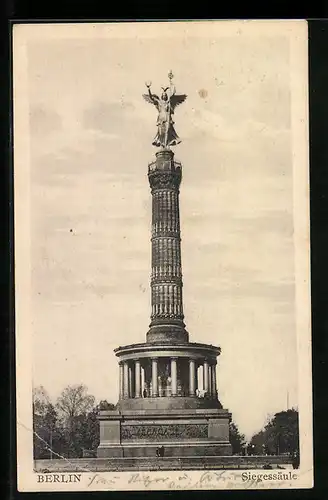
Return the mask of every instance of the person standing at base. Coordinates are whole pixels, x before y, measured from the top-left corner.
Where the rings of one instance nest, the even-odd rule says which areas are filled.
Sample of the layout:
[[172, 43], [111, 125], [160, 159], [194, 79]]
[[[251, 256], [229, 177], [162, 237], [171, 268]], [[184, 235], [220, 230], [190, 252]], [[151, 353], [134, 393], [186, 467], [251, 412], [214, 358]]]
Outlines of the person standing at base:
[[298, 469], [300, 464], [300, 459], [299, 454], [298, 452], [294, 452], [292, 455], [292, 463], [293, 469]]

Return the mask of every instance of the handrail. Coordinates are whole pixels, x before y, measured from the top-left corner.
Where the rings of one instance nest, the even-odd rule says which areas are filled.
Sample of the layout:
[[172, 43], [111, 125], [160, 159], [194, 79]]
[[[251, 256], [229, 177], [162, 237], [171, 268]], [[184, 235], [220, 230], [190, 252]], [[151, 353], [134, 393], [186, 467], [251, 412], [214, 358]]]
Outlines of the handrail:
[[[148, 163], [148, 170], [151, 171], [155, 170], [157, 165], [156, 161], [151, 161], [153, 162]], [[181, 169], [182, 167], [182, 163], [179, 161], [174, 160], [173, 162], [172, 162], [174, 166], [173, 168], [176, 169]]]

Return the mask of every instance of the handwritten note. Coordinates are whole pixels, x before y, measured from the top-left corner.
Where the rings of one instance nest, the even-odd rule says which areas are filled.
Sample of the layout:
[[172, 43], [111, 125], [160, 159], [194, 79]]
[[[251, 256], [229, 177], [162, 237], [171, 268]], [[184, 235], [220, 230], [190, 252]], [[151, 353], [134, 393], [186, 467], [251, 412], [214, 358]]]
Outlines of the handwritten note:
[[109, 478], [102, 474], [96, 473], [88, 477], [87, 487], [93, 489], [101, 486], [105, 489], [118, 490], [121, 485], [121, 481], [125, 483], [127, 489], [145, 490], [174, 490], [179, 489], [183, 490], [198, 489], [253, 489], [273, 487], [278, 488], [290, 483], [298, 477], [296, 474], [277, 472], [249, 474], [250, 473], [239, 471], [224, 470], [222, 471], [204, 471], [196, 480], [193, 473], [184, 472], [174, 477], [169, 474], [165, 474], [156, 475], [145, 472], [141, 472], [131, 473], [128, 478], [126, 476], [116, 475]]

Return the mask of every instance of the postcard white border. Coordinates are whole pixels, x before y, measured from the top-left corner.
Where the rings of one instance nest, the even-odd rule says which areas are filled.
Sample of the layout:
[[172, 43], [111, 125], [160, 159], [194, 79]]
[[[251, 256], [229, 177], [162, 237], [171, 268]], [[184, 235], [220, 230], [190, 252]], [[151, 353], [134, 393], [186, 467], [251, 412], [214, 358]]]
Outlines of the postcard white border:
[[[293, 471], [295, 479], [289, 481], [269, 480], [243, 481], [242, 471], [208, 471], [213, 476], [211, 481], [200, 483], [204, 471], [175, 471], [162, 473], [154, 471], [140, 474], [148, 477], [148, 482], [141, 478], [140, 482], [130, 482], [134, 472], [112, 472], [100, 473], [98, 482], [93, 479], [96, 473], [83, 472], [79, 483], [50, 483], [37, 481], [37, 474], [33, 472], [32, 405], [32, 370], [31, 333], [32, 323], [30, 304], [31, 272], [30, 247], [30, 222], [29, 128], [27, 80], [27, 43], [32, 40], [39, 41], [55, 38], [115, 38], [138, 37], [159, 37], [204, 36], [217, 35], [218, 21], [155, 23], [127, 23], [109, 24], [75, 23], [14, 24], [13, 29], [14, 168], [15, 246], [15, 272], [17, 416], [17, 461], [18, 491], [23, 492], [52, 491], [150, 490], [176, 489], [240, 489], [311, 488], [313, 483], [312, 398], [311, 347], [309, 199], [308, 102], [307, 59], [307, 21], [219, 21], [220, 36], [230, 37], [245, 34], [252, 36], [290, 36], [291, 67], [293, 151], [296, 291], [297, 322], [300, 435], [300, 469]], [[258, 478], [267, 471], [250, 471]], [[164, 476], [168, 478], [165, 482], [157, 479]]]

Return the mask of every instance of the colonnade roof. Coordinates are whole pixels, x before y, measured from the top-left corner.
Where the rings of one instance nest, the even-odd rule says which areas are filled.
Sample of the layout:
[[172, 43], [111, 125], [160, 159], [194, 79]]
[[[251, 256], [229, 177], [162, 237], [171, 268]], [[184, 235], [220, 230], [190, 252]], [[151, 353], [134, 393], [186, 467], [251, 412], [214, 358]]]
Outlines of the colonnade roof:
[[122, 358], [129, 359], [156, 357], [188, 357], [196, 359], [203, 358], [215, 358], [221, 354], [221, 348], [210, 344], [195, 343], [189, 342], [185, 343], [159, 342], [157, 343], [142, 343], [120, 346], [114, 350], [117, 357]]

